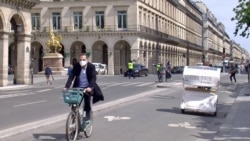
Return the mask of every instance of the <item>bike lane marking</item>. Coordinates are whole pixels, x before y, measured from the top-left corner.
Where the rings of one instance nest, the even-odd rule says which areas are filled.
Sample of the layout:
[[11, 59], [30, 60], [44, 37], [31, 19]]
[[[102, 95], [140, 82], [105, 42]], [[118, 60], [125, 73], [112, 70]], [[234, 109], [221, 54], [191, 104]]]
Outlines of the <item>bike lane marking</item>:
[[43, 101], [38, 101], [27, 103], [17, 105], [13, 105], [13, 107], [16, 107], [14, 108], [19, 107], [29, 105], [40, 103], [43, 103], [49, 101], [47, 100], [41, 100]]

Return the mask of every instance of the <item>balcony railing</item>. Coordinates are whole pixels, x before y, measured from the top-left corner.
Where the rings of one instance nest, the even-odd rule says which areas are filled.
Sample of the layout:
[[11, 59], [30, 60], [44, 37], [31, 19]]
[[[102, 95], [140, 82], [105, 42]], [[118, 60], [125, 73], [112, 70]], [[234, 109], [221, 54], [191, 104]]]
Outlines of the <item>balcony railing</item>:
[[[54, 28], [53, 31], [56, 32], [115, 32], [120, 31], [118, 32], [125, 31], [139, 31], [139, 26], [134, 25], [130, 26], [128, 26], [125, 28], [118, 28], [117, 26], [113, 25], [109, 25], [107, 26], [103, 27], [105, 28], [100, 28], [96, 26], [84, 26], [81, 28], [76, 27], [72, 26], [63, 26], [59, 28], [61, 29], [58, 29]], [[53, 28], [51, 27], [42, 27], [40, 28], [32, 31], [35, 32], [48, 32]]]
[[[167, 32], [166, 30], [164, 31], [153, 29], [145, 26], [139, 25], [130, 25], [125, 28], [118, 28], [118, 26], [116, 25], [108, 25], [103, 28], [100, 28], [96, 26], [84, 26], [81, 28], [76, 27], [72, 26], [64, 26], [59, 29], [53, 29], [54, 32], [77, 32], [117, 32], [121, 33], [124, 32], [134, 32], [148, 36], [150, 36], [154, 38], [163, 39], [166, 41], [170, 41], [176, 43], [184, 42], [184, 40], [182, 40], [179, 38], [175, 36], [172, 36], [166, 33]], [[46, 33], [50, 32], [52, 27], [42, 27], [38, 29], [34, 28], [35, 30], [31, 31], [35, 34], [36, 33]]]

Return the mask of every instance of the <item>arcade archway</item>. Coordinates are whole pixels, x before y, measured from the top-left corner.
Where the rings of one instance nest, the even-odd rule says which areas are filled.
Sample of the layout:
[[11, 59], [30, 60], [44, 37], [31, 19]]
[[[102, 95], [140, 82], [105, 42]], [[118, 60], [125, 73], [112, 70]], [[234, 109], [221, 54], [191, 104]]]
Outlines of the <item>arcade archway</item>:
[[127, 67], [127, 63], [131, 60], [131, 47], [127, 41], [121, 40], [117, 42], [114, 47], [114, 74], [120, 74], [120, 70], [124, 71], [122, 72], [126, 71]]

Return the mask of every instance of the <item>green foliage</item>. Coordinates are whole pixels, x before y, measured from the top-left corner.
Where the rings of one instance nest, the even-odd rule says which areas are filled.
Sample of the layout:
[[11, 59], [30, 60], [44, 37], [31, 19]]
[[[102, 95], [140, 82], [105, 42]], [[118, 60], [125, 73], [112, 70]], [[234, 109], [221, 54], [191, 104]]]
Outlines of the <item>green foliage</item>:
[[240, 36], [248, 38], [250, 34], [249, 32], [250, 22], [250, 4], [249, 0], [238, 0], [239, 4], [232, 10], [235, 12], [235, 17], [231, 18], [232, 21], [236, 21], [236, 26], [235, 33], [234, 31], [235, 36], [239, 34]]

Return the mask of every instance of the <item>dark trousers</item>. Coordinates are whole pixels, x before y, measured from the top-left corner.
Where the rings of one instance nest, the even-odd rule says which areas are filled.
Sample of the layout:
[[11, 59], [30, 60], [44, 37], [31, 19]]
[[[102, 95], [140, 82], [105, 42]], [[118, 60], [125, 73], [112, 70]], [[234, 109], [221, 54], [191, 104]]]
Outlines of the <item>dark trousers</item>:
[[235, 74], [237, 73], [231, 73], [230, 77], [231, 83], [232, 81], [232, 77], [234, 80], [236, 84], [236, 79]]
[[161, 72], [159, 71], [157, 71], [158, 79], [160, 82], [161, 78]]
[[92, 111], [91, 104], [91, 96], [88, 94], [84, 94], [84, 103], [83, 108], [85, 112], [86, 110], [86, 113], [90, 113], [91, 109]]
[[131, 77], [135, 77], [134, 74], [133, 70], [131, 69], [129, 69], [128, 72], [129, 74], [128, 75], [129, 79]]
[[166, 70], [165, 73], [165, 78], [166, 80], [170, 78], [171, 78], [171, 73], [170, 72]]

